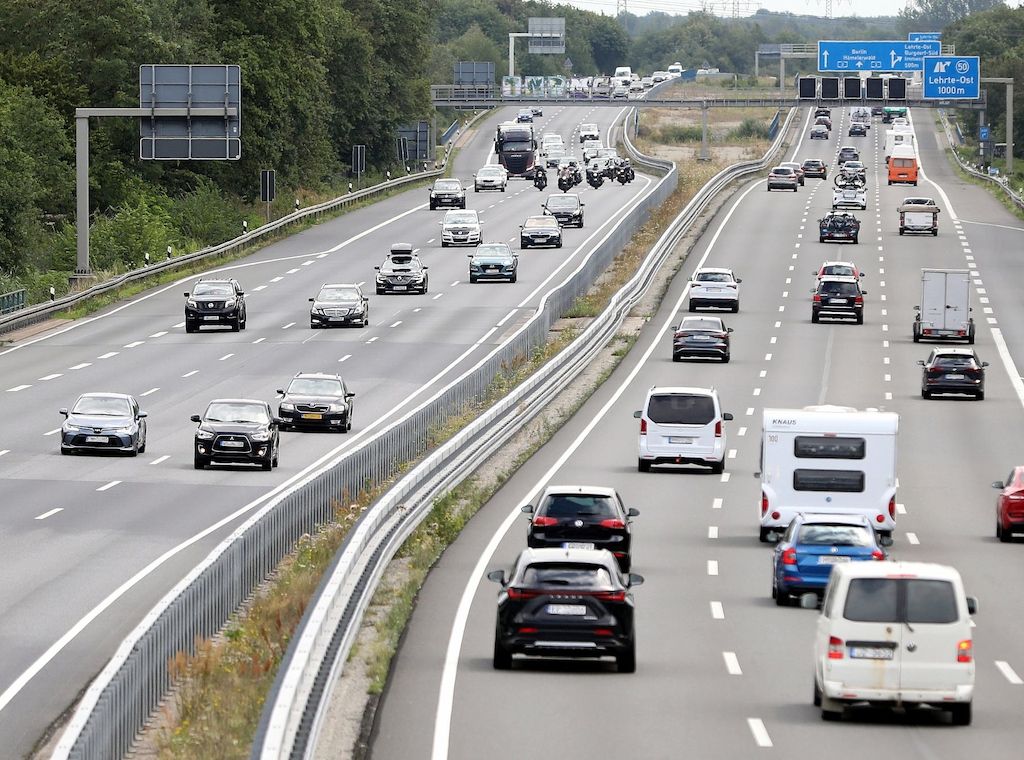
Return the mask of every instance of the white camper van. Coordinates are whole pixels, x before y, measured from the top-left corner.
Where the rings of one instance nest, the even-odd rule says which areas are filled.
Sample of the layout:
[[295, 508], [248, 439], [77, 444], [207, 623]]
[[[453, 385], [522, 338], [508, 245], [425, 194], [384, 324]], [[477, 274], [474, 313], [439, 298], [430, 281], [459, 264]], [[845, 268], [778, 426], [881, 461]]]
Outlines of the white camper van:
[[[971, 724], [975, 669], [971, 615], [977, 612], [977, 599], [966, 596], [960, 575], [954, 568], [928, 563], [883, 561], [834, 564], [817, 622], [814, 649], [814, 705], [821, 708], [824, 720], [838, 720], [847, 706], [865, 703], [872, 705], [905, 706], [927, 705], [950, 711], [953, 725]], [[801, 607], [816, 607], [817, 599], [813, 593], [801, 596]]]
[[897, 414], [893, 413], [826, 405], [791, 409], [764, 409], [761, 447], [761, 490], [759, 539], [763, 542], [780, 535], [799, 511], [820, 514], [863, 514], [871, 521], [883, 544], [889, 545], [895, 524]]
[[911, 131], [904, 129], [891, 129], [885, 131], [885, 137], [884, 156], [887, 163], [894, 152], [895, 146], [905, 146], [913, 149], [915, 144], [915, 134]]
[[975, 341], [975, 326], [971, 317], [970, 296], [971, 286], [969, 269], [944, 269], [922, 268], [921, 273], [922, 292], [912, 329], [912, 336], [915, 343], [925, 339], [962, 340], [972, 345]]

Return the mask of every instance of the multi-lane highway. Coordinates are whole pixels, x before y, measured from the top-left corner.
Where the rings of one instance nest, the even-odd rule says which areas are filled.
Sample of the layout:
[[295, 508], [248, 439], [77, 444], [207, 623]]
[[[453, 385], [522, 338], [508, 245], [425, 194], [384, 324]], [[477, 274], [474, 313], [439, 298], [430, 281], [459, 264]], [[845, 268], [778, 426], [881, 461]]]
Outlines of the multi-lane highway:
[[[830, 166], [829, 181], [811, 180], [796, 193], [766, 192], [763, 178], [744, 186], [710, 224], [631, 353], [573, 419], [505, 485], [442, 557], [421, 593], [376, 717], [371, 747], [373, 758], [714, 758], [750, 758], [767, 751], [845, 759], [875, 754], [932, 760], [1020, 757], [1019, 711], [1024, 702], [1024, 585], [1024, 545], [998, 543], [994, 536], [994, 482], [1024, 460], [1024, 389], [1017, 370], [1024, 367], [1024, 303], [1020, 298], [1024, 227], [985, 190], [959, 181], [942, 155], [930, 112], [913, 113], [925, 175], [918, 187], [887, 186], [882, 151], [885, 127], [876, 120], [867, 137], [850, 139], [837, 109], [830, 141], [808, 141], [806, 122], [790, 159], [821, 158]], [[811, 702], [814, 611], [776, 607], [770, 595], [770, 548], [758, 541], [760, 411], [765, 407], [798, 407], [819, 402], [899, 412], [897, 524], [893, 558], [952, 563], [981, 602], [974, 637], [978, 674], [972, 727], [951, 729], [945, 715], [862, 712], [825, 724]], [[488, 569], [507, 568], [525, 544], [526, 522], [519, 509], [547, 483], [613, 485], [640, 514], [633, 526], [633, 569], [647, 579], [636, 591], [637, 672], [619, 675], [611, 661], [517, 661], [512, 671], [496, 672], [491, 663], [497, 586], [482, 579]], [[923, 266], [971, 269], [978, 354], [989, 363], [986, 400], [920, 398], [920, 366], [930, 347], [910, 340]], [[698, 468], [637, 473], [637, 422], [632, 416], [651, 385], [715, 386], [734, 421], [727, 424], [727, 471], [720, 476]], [[723, 316], [733, 332], [731, 363], [671, 363], [670, 326], [686, 303], [686, 278], [699, 265], [732, 267], [742, 279], [742, 312]], [[816, 221], [829, 210], [837, 148], [858, 145], [868, 169], [869, 201], [858, 244], [818, 243]], [[865, 323], [810, 322], [810, 294], [816, 269], [824, 259], [852, 259], [865, 273]], [[939, 236], [898, 236], [897, 205], [909, 195], [934, 195], [942, 208]]]
[[[0, 528], [0, 740], [5, 757], [22, 756], [69, 704], [151, 606], [269, 495], [322, 458], [351, 445], [475, 361], [530, 315], [539, 301], [628, 209], [655, 186], [656, 179], [640, 175], [628, 186], [578, 187], [586, 203], [586, 227], [566, 231], [563, 249], [531, 250], [521, 254], [517, 284], [468, 284], [467, 250], [440, 248], [440, 211], [428, 211], [426, 188], [411, 190], [291, 237], [216, 272], [239, 279], [247, 293], [248, 323], [245, 332], [212, 331], [184, 334], [183, 297], [192, 279], [154, 290], [91, 317], [0, 350], [3, 382], [0, 386], [0, 476], [3, 492]], [[193, 470], [191, 417], [217, 396], [269, 399], [298, 371], [338, 371], [356, 393], [353, 431], [349, 436], [283, 433], [280, 468], [271, 472], [229, 467]], [[60, 410], [88, 390], [133, 393], [149, 415], [147, 452], [139, 457], [59, 456]], [[468, 206], [481, 212], [487, 241], [507, 241], [518, 251], [518, 227], [547, 197], [527, 181], [512, 180], [506, 193], [472, 193], [472, 172], [493, 159], [492, 140], [497, 121], [512, 117], [505, 110], [481, 121], [475, 136], [459, 153], [453, 174], [469, 184]], [[364, 329], [310, 330], [307, 303], [323, 282], [359, 282], [370, 295], [370, 326]], [[374, 269], [393, 242], [411, 242], [430, 269], [430, 292], [424, 295], [373, 296]], [[553, 107], [534, 127], [560, 133], [571, 146], [580, 121], [597, 121], [606, 133], [622, 110]]]

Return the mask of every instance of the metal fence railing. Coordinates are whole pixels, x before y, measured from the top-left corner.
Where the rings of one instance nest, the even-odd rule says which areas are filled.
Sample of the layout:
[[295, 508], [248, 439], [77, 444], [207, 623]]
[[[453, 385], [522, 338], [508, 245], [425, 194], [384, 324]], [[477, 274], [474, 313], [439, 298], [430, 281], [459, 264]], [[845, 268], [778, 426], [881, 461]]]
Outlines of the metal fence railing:
[[[944, 110], [940, 110], [939, 114], [952, 155], [962, 170], [975, 177], [992, 183], [1002, 189], [1018, 209], [1024, 211], [1024, 188], [1017, 188], [1016, 190], [1012, 187], [1008, 178], [1004, 176], [991, 176], [982, 170], [978, 164], [964, 160], [959, 154], [953, 135], [951, 124]], [[959, 130], [959, 124], [956, 124], [956, 131], [962, 140], [962, 134]]]
[[[767, 153], [760, 160], [743, 162], [721, 172], [702, 188], [656, 243], [633, 278], [614, 296], [605, 311], [591, 322], [581, 335], [548, 364], [423, 460], [364, 514], [341, 548], [291, 642], [265, 706], [251, 755], [252, 760], [312, 758], [332, 686], [344, 665], [365, 611], [387, 562], [429, 512], [434, 496], [462, 479], [491, 452], [497, 449], [570, 381], [615, 334], [624, 317], [647, 290], [661, 265], [718, 193], [734, 181], [769, 167], [782, 146], [793, 119], [794, 109]], [[598, 262], [607, 263], [615, 252], [610, 250], [583, 265], [545, 298], [540, 310], [511, 341], [535, 340], [534, 323], [548, 324], [559, 304], [568, 305], [576, 297], [562, 298], [562, 291], [581, 293], [574, 284], [599, 273]], [[669, 163], [638, 154], [629, 138], [628, 113], [623, 121], [623, 140], [635, 163]], [[673, 165], [661, 184], [677, 175]]]
[[0, 295], [0, 315], [8, 314], [24, 308], [26, 301], [26, 290], [24, 289], [9, 292]]

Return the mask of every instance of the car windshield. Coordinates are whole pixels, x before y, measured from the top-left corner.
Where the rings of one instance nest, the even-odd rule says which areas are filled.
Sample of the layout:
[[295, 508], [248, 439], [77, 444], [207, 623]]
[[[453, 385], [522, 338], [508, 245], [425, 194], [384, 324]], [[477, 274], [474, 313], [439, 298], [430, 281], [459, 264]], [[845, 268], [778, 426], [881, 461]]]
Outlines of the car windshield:
[[540, 228], [549, 229], [554, 227], [558, 224], [549, 217], [532, 217], [527, 219], [524, 225], [524, 228]]
[[317, 301], [332, 302], [341, 302], [359, 300], [359, 291], [354, 288], [346, 287], [341, 288], [323, 288], [317, 296]]
[[467, 212], [448, 212], [445, 217], [444, 222], [447, 224], [473, 224], [477, 223], [478, 219], [476, 212], [471, 211]]
[[241, 402], [217, 402], [209, 405], [204, 416], [204, 421], [213, 422], [258, 423], [268, 423], [270, 418], [266, 407], [261, 404]]
[[848, 282], [837, 282], [827, 281], [820, 284], [819, 293], [823, 295], [838, 296], [855, 296], [859, 294], [859, 290], [856, 283]]
[[410, 266], [413, 261], [413, 256], [410, 254], [391, 254], [386, 262], [393, 266]]
[[797, 544], [815, 546], [869, 547], [874, 545], [872, 537], [865, 528], [857, 526], [838, 524], [805, 524], [800, 527], [796, 541]]
[[696, 275], [696, 282], [732, 282], [733, 280], [732, 276], [728, 273], [720, 272], [701, 272]]
[[617, 513], [612, 498], [602, 495], [566, 494], [550, 494], [541, 506], [538, 513], [546, 516], [560, 518], [583, 516], [615, 517]]
[[903, 199], [903, 205], [935, 205], [934, 200], [930, 198], [920, 197], [911, 197]]
[[723, 325], [719, 319], [703, 318], [685, 318], [679, 326], [679, 330], [693, 330], [716, 331], [723, 331]]
[[434, 185], [434, 190], [447, 191], [458, 191], [460, 188], [460, 183], [456, 180], [437, 180]]
[[131, 414], [130, 405], [127, 399], [113, 397], [83, 396], [76, 403], [72, 411], [73, 414], [101, 416], [127, 416]]
[[511, 250], [505, 243], [490, 243], [480, 245], [476, 250], [475, 255], [483, 257], [511, 257]]
[[777, 167], [771, 171], [773, 174], [782, 175], [789, 175], [794, 173], [792, 168], [786, 167]]
[[811, 168], [819, 168], [824, 164], [819, 160], [809, 160], [804, 162], [804, 167]]
[[852, 266], [845, 265], [826, 265], [822, 274], [838, 276], [855, 276], [855, 272]]
[[940, 355], [935, 357], [933, 364], [938, 367], [944, 368], [965, 367], [973, 367], [977, 366], [974, 358], [970, 356], [960, 355]]
[[234, 294], [234, 287], [229, 283], [199, 282], [193, 287], [192, 296], [229, 296]]
[[528, 151], [533, 149], [530, 143], [526, 141], [509, 141], [502, 144], [502, 152], [515, 151]]
[[929, 624], [949, 624], [959, 619], [954, 587], [951, 582], [944, 580], [876, 578], [853, 578], [850, 583], [843, 613], [845, 619], [857, 622]]
[[503, 170], [497, 167], [487, 167], [481, 168], [478, 172], [478, 176], [484, 177], [487, 176], [493, 176], [500, 177], [504, 172]]
[[714, 399], [708, 395], [678, 394], [660, 394], [652, 395], [648, 404], [647, 415], [654, 422], [658, 424], [707, 424], [715, 418], [715, 408]]
[[343, 396], [344, 390], [341, 380], [334, 378], [297, 378], [292, 380], [287, 389], [287, 395], [328, 396]]
[[529, 566], [523, 571], [522, 584], [531, 587], [542, 587], [546, 586], [557, 587], [590, 588], [608, 587], [612, 585], [611, 575], [605, 567], [597, 565], [560, 563], [537, 563]]
[[844, 169], [861, 169], [865, 167], [861, 162], [857, 161], [847, 161], [844, 165]]
[[599, 130], [596, 124], [583, 124], [580, 128], [581, 133], [595, 133], [599, 131]]
[[568, 195], [555, 195], [548, 198], [547, 204], [548, 208], [567, 209], [573, 209], [577, 207], [579, 202], [578, 198], [576, 196]]

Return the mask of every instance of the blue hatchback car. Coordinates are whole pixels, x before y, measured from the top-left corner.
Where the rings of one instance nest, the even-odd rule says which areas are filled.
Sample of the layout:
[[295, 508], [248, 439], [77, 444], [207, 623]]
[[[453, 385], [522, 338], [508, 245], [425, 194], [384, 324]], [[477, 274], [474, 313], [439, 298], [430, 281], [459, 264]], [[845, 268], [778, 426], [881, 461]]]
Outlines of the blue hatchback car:
[[791, 522], [779, 543], [775, 546], [772, 563], [773, 570], [772, 595], [779, 607], [787, 605], [791, 597], [808, 592], [823, 593], [833, 565], [845, 562], [879, 560], [886, 560], [886, 553], [879, 543], [870, 520], [862, 515], [812, 514], [799, 513]]

